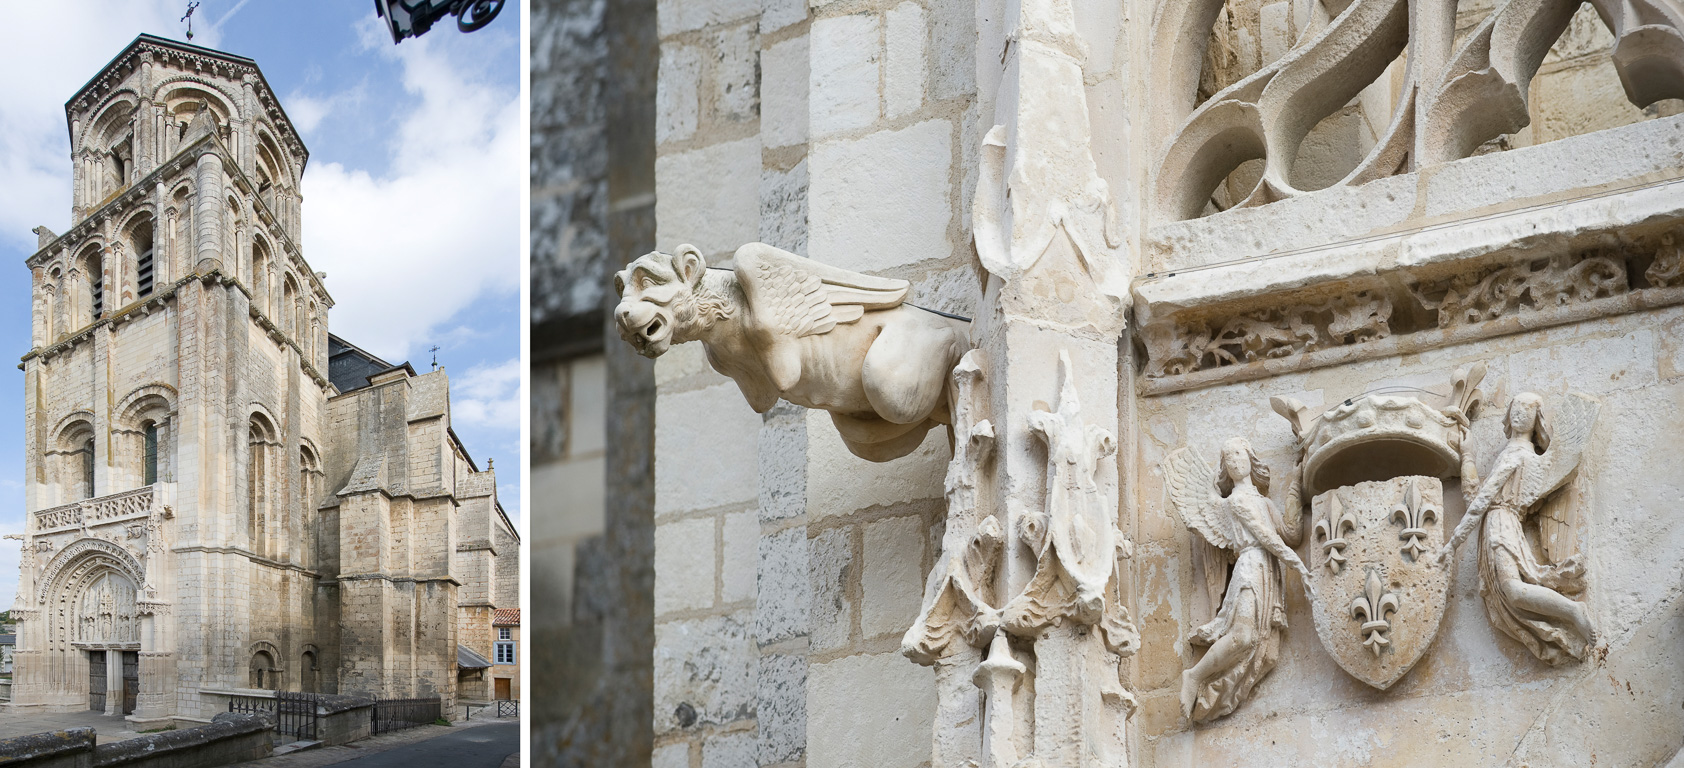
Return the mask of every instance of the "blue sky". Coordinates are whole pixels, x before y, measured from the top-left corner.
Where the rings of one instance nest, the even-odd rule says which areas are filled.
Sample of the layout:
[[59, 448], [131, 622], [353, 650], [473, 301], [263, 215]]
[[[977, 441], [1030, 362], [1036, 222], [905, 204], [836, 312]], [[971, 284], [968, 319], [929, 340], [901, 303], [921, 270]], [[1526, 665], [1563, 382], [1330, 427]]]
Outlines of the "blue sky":
[[[326, 272], [334, 302], [329, 330], [392, 362], [408, 360], [425, 372], [434, 346], [452, 381], [454, 427], [478, 463], [497, 458], [501, 500], [511, 516], [518, 516], [520, 472], [520, 191], [526, 182], [527, 152], [519, 101], [520, 45], [518, 4], [513, 3], [487, 28], [464, 36], [449, 19], [422, 37], [395, 46], [367, 0], [203, 0], [194, 17], [192, 42], [255, 59], [312, 153], [303, 181], [303, 253], [315, 270]], [[28, 75], [0, 79], [0, 357], [15, 361], [29, 350], [31, 296], [25, 259], [35, 251], [37, 224], [62, 233], [70, 224], [70, 169], [63, 103], [140, 32], [183, 40], [185, 0], [55, 0], [8, 7], [8, 45], [0, 48], [0, 71]], [[0, 368], [0, 533], [20, 533], [23, 525], [23, 374], [10, 364]], [[0, 545], [0, 608], [10, 607], [18, 576], [18, 542]]]

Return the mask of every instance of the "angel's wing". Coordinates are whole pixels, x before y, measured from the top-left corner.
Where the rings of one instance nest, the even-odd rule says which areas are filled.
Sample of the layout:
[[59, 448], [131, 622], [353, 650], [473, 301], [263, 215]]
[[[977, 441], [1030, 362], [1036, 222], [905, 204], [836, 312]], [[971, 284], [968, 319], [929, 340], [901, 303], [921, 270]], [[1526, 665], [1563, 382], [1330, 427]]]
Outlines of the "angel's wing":
[[1189, 528], [1195, 531], [1214, 547], [1229, 550], [1237, 548], [1238, 535], [1232, 530], [1235, 524], [1221, 507], [1224, 503], [1216, 485], [1216, 475], [1194, 451], [1181, 447], [1166, 457], [1163, 465], [1171, 503]]
[[1523, 507], [1530, 507], [1565, 484], [1577, 470], [1600, 408], [1600, 401], [1589, 395], [1572, 391], [1561, 401], [1553, 422], [1553, 431], [1547, 450], [1523, 476], [1518, 501]]
[[739, 248], [734, 255], [735, 272], [758, 324], [772, 333], [796, 338], [830, 332], [836, 325], [858, 321], [867, 310], [888, 309], [899, 305], [910, 288], [908, 281], [866, 275], [823, 264], [761, 243], [752, 243]]

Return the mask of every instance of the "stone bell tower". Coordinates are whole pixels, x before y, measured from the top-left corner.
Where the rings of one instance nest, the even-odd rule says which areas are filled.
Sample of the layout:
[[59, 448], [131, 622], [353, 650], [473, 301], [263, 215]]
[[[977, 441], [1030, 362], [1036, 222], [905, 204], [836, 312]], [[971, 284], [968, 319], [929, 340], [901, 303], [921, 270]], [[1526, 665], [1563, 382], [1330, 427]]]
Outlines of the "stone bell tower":
[[239, 688], [331, 689], [334, 651], [317, 617], [336, 614], [336, 592], [321, 585], [323, 556], [335, 548], [320, 533], [326, 400], [336, 393], [327, 376], [329, 295], [300, 252], [299, 183], [308, 153], [254, 61], [212, 50], [142, 34], [96, 74], [65, 104], [74, 173], [70, 229], [61, 236], [39, 227], [40, 250], [27, 260], [33, 279], [32, 347], [26, 356], [26, 532], [20, 589], [13, 615], [21, 621], [13, 706], [56, 710], [97, 709], [159, 723], [174, 715], [203, 718], [226, 705], [207, 692]]

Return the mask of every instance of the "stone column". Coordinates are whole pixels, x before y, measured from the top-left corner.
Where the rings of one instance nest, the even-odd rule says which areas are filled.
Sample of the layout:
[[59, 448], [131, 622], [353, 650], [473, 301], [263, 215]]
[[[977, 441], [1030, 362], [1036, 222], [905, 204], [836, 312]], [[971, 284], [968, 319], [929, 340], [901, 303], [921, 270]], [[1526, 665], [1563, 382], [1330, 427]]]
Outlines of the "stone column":
[[[990, 643], [976, 680], [985, 687], [985, 766], [1010, 766], [1027, 759], [1049, 768], [1121, 768], [1128, 764], [1125, 725], [1134, 701], [1121, 682], [1122, 658], [1135, 652], [1136, 638], [1119, 586], [1118, 559], [1129, 551], [1118, 529], [1118, 467], [1111, 455], [1125, 426], [1118, 412], [1119, 340], [1127, 308], [1129, 260], [1108, 188], [1093, 159], [1084, 75], [1086, 46], [1078, 37], [1070, 4], [1056, 0], [1027, 0], [1010, 7], [997, 41], [982, 40], [977, 47], [981, 73], [999, 73], [986, 123], [972, 217], [977, 251], [988, 277], [974, 335], [983, 372], [979, 407], [991, 423], [996, 456], [983, 480], [975, 519], [1004, 539], [976, 639]], [[1023, 664], [1018, 694], [1003, 682]]]
[[114, 649], [109, 649], [104, 652], [106, 657], [106, 706], [104, 714], [109, 715], [122, 715], [122, 699], [123, 695], [122, 672], [122, 651]]
[[208, 152], [197, 159], [194, 203], [196, 268], [202, 271], [222, 267], [222, 226], [221, 203], [223, 183], [220, 157], [214, 153]]

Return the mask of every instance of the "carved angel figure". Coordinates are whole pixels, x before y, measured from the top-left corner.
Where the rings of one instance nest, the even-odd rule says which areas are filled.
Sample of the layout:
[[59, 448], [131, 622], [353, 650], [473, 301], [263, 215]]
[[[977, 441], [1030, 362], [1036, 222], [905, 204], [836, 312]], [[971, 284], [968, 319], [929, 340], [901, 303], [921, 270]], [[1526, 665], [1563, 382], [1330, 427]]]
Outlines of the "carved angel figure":
[[646, 357], [659, 357], [674, 343], [702, 341], [711, 367], [734, 380], [755, 412], [765, 413], [781, 398], [797, 405], [829, 411], [849, 451], [870, 461], [887, 461], [911, 453], [935, 425], [950, 423], [948, 377], [968, 347], [969, 322], [902, 303], [911, 285], [903, 280], [875, 277], [828, 266], [761, 243], [749, 243], [735, 251], [733, 270], [709, 269], [697, 248], [683, 244], [674, 255], [655, 252], [639, 257], [614, 277], [621, 298], [615, 317], [622, 336]]
[[1438, 554], [1438, 563], [1448, 565], [1450, 553], [1478, 527], [1482, 529], [1478, 563], [1483, 600], [1492, 624], [1553, 666], [1584, 657], [1585, 650], [1597, 640], [1586, 606], [1566, 596], [1584, 591], [1584, 567], [1576, 554], [1554, 564], [1539, 562], [1522, 524], [1576, 473], [1599, 408], [1598, 400], [1577, 392], [1564, 400], [1554, 429], [1544, 417], [1541, 398], [1533, 393], [1521, 393], [1512, 400], [1505, 417], [1505, 442], [1482, 483], [1477, 473], [1475, 448], [1464, 444], [1462, 474], [1464, 492], [1473, 494], [1460, 524]]
[[1203, 537], [1204, 580], [1214, 602], [1220, 598], [1220, 607], [1214, 619], [1192, 632], [1189, 642], [1210, 648], [1182, 677], [1181, 700], [1183, 712], [1193, 721], [1204, 721], [1230, 714], [1275, 664], [1286, 619], [1281, 562], [1303, 574], [1306, 592], [1312, 590], [1306, 566], [1284, 539], [1299, 540], [1298, 512], [1287, 522], [1267, 496], [1270, 472], [1243, 438], [1232, 438], [1222, 448], [1219, 472], [1212, 472], [1196, 454], [1184, 448], [1171, 453], [1164, 461], [1171, 502], [1188, 527]]

